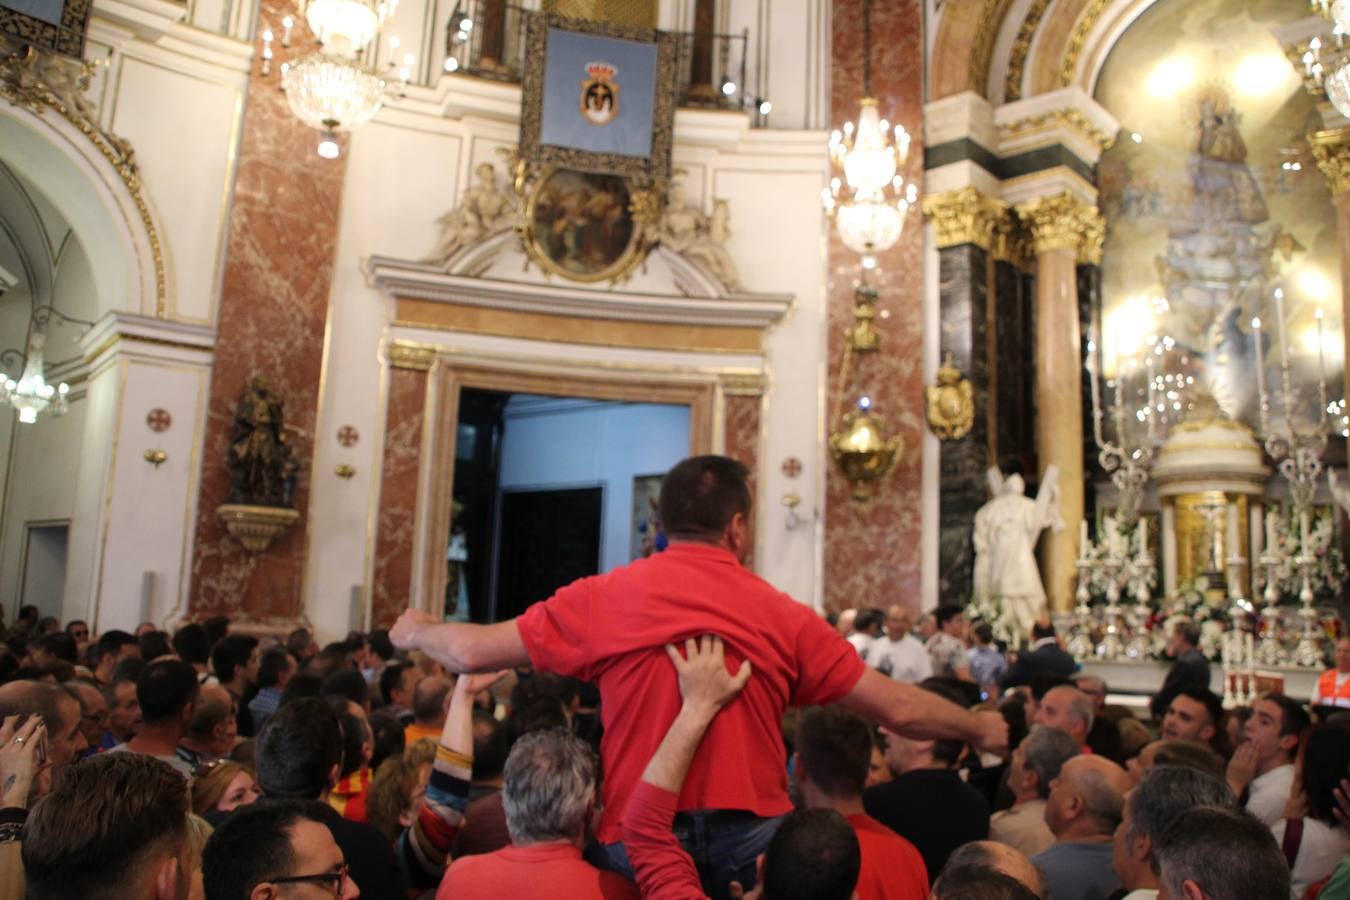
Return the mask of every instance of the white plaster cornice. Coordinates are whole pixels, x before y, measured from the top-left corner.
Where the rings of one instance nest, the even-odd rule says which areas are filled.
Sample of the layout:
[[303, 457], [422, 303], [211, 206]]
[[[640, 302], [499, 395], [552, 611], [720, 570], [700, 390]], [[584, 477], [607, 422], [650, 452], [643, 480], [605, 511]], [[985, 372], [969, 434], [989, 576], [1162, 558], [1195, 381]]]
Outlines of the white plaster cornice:
[[983, 97], [972, 91], [967, 91], [926, 104], [924, 108], [924, 133], [925, 145], [929, 147], [965, 138], [969, 138], [991, 152], [997, 148], [998, 140], [992, 105]]
[[172, 27], [186, 16], [187, 10], [186, 5], [170, 0], [95, 0], [93, 7], [93, 18], [101, 19], [113, 25], [127, 28], [138, 38], [153, 43], [163, 37]]
[[532, 313], [602, 319], [692, 325], [767, 328], [781, 319], [794, 302], [791, 294], [738, 294], [714, 298], [634, 292], [620, 288], [602, 289], [573, 286], [561, 282], [531, 283], [450, 274], [435, 266], [381, 256], [372, 256], [363, 265], [370, 284], [390, 296]]
[[1114, 141], [1120, 127], [1117, 119], [1080, 88], [1072, 86], [997, 107], [994, 111], [994, 121], [998, 134], [997, 154], [1004, 158], [1055, 144], [1062, 144], [1090, 166], [1097, 163], [1104, 149]]
[[209, 364], [213, 356], [217, 330], [211, 327], [123, 312], [110, 312], [95, 323], [79, 342], [84, 364], [93, 369], [114, 355], [132, 355], [143, 358], [202, 364]]

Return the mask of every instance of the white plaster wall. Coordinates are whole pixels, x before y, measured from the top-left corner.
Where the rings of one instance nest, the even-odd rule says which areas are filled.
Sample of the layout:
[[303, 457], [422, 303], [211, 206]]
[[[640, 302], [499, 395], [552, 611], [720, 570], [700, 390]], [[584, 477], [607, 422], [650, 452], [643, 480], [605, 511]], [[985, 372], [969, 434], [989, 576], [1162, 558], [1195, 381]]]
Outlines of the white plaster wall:
[[601, 402], [555, 406], [543, 414], [513, 415], [508, 404], [502, 438], [499, 492], [515, 489], [544, 490], [597, 485], [603, 486], [600, 572], [605, 572], [628, 563], [631, 558], [632, 485], [634, 476], [662, 474], [689, 453], [689, 407], [682, 406]]

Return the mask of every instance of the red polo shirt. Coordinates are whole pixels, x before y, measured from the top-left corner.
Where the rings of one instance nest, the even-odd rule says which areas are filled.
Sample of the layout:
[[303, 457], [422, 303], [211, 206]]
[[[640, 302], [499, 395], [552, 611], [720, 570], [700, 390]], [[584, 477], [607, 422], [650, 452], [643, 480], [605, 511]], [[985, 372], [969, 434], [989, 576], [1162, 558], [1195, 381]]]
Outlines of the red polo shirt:
[[698, 750], [680, 796], [679, 810], [720, 809], [748, 810], [765, 817], [790, 812], [780, 720], [787, 706], [826, 705], [843, 698], [860, 680], [866, 666], [852, 647], [814, 612], [745, 569], [731, 552], [711, 545], [677, 542], [662, 552], [606, 574], [577, 581], [529, 608], [517, 621], [519, 632], [535, 668], [595, 682], [603, 696], [604, 815], [597, 836], [605, 844], [621, 840], [619, 818], [629, 795], [681, 706], [675, 671], [663, 650], [665, 644], [705, 633], [718, 634], [726, 640], [728, 667], [732, 672], [748, 657], [755, 672], [744, 691], [716, 717]]

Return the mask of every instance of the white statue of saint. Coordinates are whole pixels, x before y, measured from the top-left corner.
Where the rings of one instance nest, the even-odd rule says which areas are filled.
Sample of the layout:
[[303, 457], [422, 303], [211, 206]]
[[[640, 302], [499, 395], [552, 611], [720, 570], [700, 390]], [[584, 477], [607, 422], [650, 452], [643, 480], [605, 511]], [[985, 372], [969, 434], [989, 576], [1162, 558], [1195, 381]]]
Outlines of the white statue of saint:
[[1058, 468], [1052, 465], [1045, 470], [1038, 495], [1034, 500], [1025, 496], [1025, 481], [1015, 473], [1005, 480], [998, 469], [990, 467], [988, 475], [992, 498], [976, 512], [973, 537], [975, 553], [974, 592], [977, 601], [990, 600], [1001, 609], [1000, 622], [1015, 640], [1029, 636], [1034, 623], [1046, 615], [1047, 600], [1035, 557], [1035, 548], [1041, 531], [1048, 527], [1057, 532], [1065, 527], [1059, 515]]

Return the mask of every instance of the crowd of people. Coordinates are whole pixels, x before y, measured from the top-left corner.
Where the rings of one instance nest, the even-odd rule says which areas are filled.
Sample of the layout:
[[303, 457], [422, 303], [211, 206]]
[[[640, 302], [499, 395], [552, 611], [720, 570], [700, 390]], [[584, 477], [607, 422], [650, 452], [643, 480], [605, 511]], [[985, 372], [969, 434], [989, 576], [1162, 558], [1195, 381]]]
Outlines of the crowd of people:
[[693, 457], [666, 475], [659, 506], [670, 545], [650, 558], [564, 588], [514, 620], [487, 625], [452, 623], [409, 609], [390, 627], [320, 646], [306, 628], [280, 634], [219, 616], [161, 631], [152, 624], [94, 634], [85, 622], [59, 623], [22, 609], [0, 648], [0, 897], [245, 900], [276, 898], [860, 898], [1023, 900], [1350, 898], [1350, 639], [1342, 640], [1310, 708], [1281, 694], [1263, 694], [1248, 709], [1225, 709], [1213, 692], [1193, 624], [1177, 623], [1168, 644], [1177, 662], [1146, 711], [1111, 703], [1103, 680], [1080, 672], [1048, 622], [1037, 623], [1030, 646], [1011, 656], [957, 604], [918, 618], [907, 605], [847, 610], [829, 622], [742, 567], [751, 504], [744, 467], [721, 457]]

